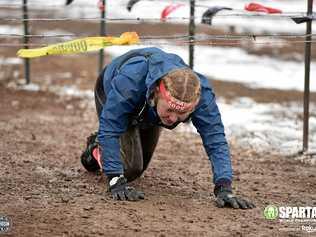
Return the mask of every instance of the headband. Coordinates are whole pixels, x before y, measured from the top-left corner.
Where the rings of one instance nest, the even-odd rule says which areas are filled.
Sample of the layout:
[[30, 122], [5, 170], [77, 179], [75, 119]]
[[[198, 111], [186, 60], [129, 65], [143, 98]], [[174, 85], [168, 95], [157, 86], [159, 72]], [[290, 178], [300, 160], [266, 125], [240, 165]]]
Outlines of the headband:
[[163, 97], [167, 102], [170, 107], [171, 108], [178, 111], [183, 112], [183, 111], [187, 111], [191, 110], [194, 106], [194, 103], [189, 103], [183, 102], [175, 98], [170, 95], [170, 92], [167, 91], [164, 84], [162, 80], [161, 80], [159, 85], [159, 89]]

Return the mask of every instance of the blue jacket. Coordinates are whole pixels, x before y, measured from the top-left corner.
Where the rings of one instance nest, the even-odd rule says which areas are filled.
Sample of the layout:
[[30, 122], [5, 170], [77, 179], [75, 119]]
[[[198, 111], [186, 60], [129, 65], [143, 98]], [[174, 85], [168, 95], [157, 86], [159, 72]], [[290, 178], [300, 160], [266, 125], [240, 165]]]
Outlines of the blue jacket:
[[[103, 84], [105, 93], [107, 97], [106, 101], [99, 119], [100, 123], [99, 126], [98, 139], [102, 148], [103, 170], [108, 175], [119, 174], [123, 174], [123, 165], [120, 156], [120, 149], [119, 138], [127, 129], [130, 119], [136, 108], [148, 101], [156, 82], [170, 71], [175, 69], [188, 67], [180, 57], [174, 54], [167, 53], [157, 48], [145, 48], [141, 49], [132, 50], [125, 54], [114, 59], [106, 68], [103, 75]], [[202, 88], [200, 101], [195, 110], [191, 115], [192, 122], [201, 136], [206, 151], [210, 161], [213, 173], [213, 182], [216, 183], [223, 180], [228, 181], [232, 181], [232, 172], [229, 148], [225, 136], [221, 116], [216, 103], [214, 94], [207, 78], [200, 74], [196, 73], [200, 79]]]

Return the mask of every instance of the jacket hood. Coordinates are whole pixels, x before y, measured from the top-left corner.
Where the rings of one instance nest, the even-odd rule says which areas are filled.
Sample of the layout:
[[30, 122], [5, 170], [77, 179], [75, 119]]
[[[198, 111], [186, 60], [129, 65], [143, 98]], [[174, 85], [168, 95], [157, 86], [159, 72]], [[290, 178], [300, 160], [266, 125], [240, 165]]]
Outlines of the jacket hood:
[[171, 53], [167, 53], [157, 48], [153, 47], [149, 48], [139, 49], [137, 51], [138, 55], [142, 55], [146, 57], [148, 62], [148, 73], [146, 79], [147, 93], [146, 95], [147, 99], [148, 99], [157, 81], [170, 72], [174, 70], [184, 68], [188, 68], [189, 66], [177, 55]]
[[[154, 88], [158, 80], [159, 80], [171, 71], [183, 68], [190, 68], [182, 59], [182, 58], [175, 54], [165, 52], [158, 48], [154, 47], [144, 48], [131, 50], [123, 55], [115, 59], [109, 66], [107, 71], [110, 76], [115, 71], [120, 69], [123, 64], [128, 63], [132, 63], [133, 60], [136, 60], [135, 57], [145, 57], [147, 62], [148, 68], [148, 72], [145, 80], [145, 84], [147, 88], [146, 97], [147, 101], [149, 99]], [[202, 87], [208, 87], [208, 83], [206, 79], [199, 73], [195, 72], [199, 78], [201, 83]]]

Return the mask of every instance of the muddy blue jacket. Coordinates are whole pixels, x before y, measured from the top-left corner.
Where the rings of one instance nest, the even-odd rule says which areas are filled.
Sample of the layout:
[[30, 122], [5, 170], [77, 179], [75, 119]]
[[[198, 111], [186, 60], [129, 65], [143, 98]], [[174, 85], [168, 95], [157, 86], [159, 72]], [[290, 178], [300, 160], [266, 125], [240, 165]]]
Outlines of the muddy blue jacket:
[[[133, 50], [113, 60], [107, 67], [103, 75], [103, 83], [104, 89], [107, 99], [99, 119], [100, 123], [99, 126], [98, 139], [102, 148], [103, 170], [108, 175], [119, 174], [123, 174], [123, 165], [120, 156], [120, 151], [119, 137], [126, 131], [130, 121], [131, 116], [135, 113], [136, 108], [148, 101], [152, 91], [157, 81], [171, 70], [188, 67], [180, 57], [174, 54], [167, 53], [157, 48], [146, 48]], [[220, 114], [216, 103], [214, 94], [208, 80], [203, 75], [196, 73], [200, 79], [202, 88], [200, 101], [194, 112], [191, 115], [192, 123], [196, 128], [202, 139], [205, 149], [210, 160], [213, 173], [213, 181], [215, 184], [223, 180], [227, 181], [232, 181], [232, 172], [229, 148], [225, 136]]]

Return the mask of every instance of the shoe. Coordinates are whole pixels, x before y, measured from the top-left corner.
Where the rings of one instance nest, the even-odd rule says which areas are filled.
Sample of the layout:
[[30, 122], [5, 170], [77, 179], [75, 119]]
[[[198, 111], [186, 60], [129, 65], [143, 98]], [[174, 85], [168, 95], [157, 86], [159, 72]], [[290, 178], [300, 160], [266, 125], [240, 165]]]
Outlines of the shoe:
[[91, 134], [87, 139], [87, 146], [84, 152], [82, 153], [81, 158], [81, 162], [85, 169], [90, 172], [95, 172], [101, 169], [102, 169], [101, 158], [101, 154], [98, 142], [97, 141], [97, 133], [93, 133], [95, 134]]

